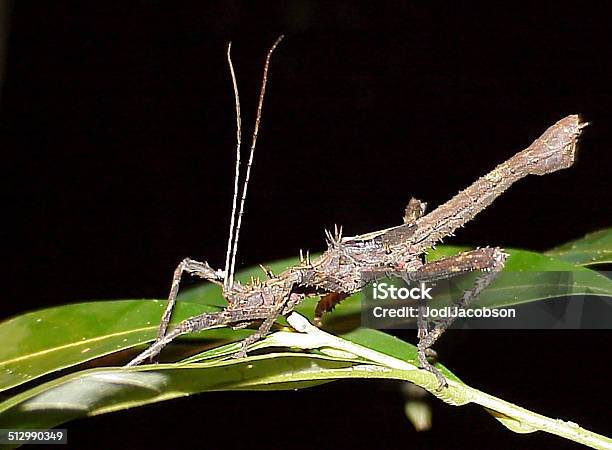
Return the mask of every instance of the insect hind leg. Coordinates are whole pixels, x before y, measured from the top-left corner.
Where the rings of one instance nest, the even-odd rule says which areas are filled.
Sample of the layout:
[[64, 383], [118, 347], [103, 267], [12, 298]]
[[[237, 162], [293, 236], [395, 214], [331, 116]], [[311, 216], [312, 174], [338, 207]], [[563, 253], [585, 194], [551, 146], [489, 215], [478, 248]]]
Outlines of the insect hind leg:
[[[452, 277], [461, 273], [476, 271], [483, 271], [482, 275], [477, 278], [472, 288], [465, 291], [462, 296], [455, 304], [457, 308], [465, 308], [487, 287], [492, 283], [503, 268], [507, 255], [499, 248], [482, 248], [465, 252], [425, 264], [414, 272], [407, 274], [409, 279], [413, 281], [430, 281]], [[446, 381], [439, 371], [426, 358], [432, 354], [431, 348], [440, 336], [451, 326], [455, 319], [455, 315], [451, 315], [438, 323], [430, 330], [421, 330], [422, 322], [419, 322], [419, 341], [417, 346], [419, 363], [420, 367], [434, 374], [440, 383], [440, 387], [447, 386]], [[423, 311], [419, 307], [419, 317]]]

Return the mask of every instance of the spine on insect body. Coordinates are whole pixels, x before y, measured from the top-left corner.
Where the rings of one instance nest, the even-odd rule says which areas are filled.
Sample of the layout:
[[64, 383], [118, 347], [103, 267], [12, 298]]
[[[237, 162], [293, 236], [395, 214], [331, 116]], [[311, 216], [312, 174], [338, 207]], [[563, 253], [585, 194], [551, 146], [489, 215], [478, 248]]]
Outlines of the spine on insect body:
[[577, 139], [586, 123], [581, 123], [578, 115], [571, 115], [562, 119], [548, 129], [526, 149], [520, 152], [484, 176], [480, 178], [470, 186], [436, 209], [418, 220], [415, 234], [413, 238], [413, 244], [425, 249], [440, 241], [443, 237], [451, 235], [455, 230], [469, 221], [477, 214], [488, 206], [515, 182], [529, 174], [542, 175], [569, 167], [574, 163]]

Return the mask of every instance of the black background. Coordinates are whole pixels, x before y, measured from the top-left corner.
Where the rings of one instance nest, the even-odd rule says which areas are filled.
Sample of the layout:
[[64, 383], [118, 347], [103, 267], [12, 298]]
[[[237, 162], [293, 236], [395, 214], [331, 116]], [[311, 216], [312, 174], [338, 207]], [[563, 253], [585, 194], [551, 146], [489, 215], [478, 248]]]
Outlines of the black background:
[[[342, 223], [348, 235], [399, 224], [405, 202], [413, 195], [435, 206], [529, 143], [566, 114], [581, 113], [591, 124], [581, 141], [578, 163], [571, 170], [521, 181], [453, 239], [452, 243], [546, 249], [610, 224], [611, 67], [609, 14], [594, 5], [475, 5], [390, 2], [159, 2], [13, 2], [9, 26], [8, 55], [1, 105], [3, 291], [0, 301], [0, 318], [32, 309], [92, 299], [165, 298], [173, 267], [186, 255], [219, 267], [223, 264], [232, 185], [235, 127], [232, 91], [224, 52], [230, 39], [242, 97], [244, 134], [251, 130], [265, 52], [278, 34], [287, 34], [274, 56], [238, 260], [241, 267], [297, 254], [299, 249], [322, 250], [324, 229]], [[72, 448], [142, 448], [190, 446], [201, 448], [341, 448], [578, 447], [571, 443], [542, 433], [522, 436], [509, 432], [477, 407], [453, 408], [433, 400], [434, 430], [417, 435], [404, 417], [402, 399], [393, 383], [343, 382], [298, 392], [206, 394], [67, 424]], [[572, 420], [601, 433], [609, 433], [609, 331], [476, 331], [447, 334], [437, 347], [443, 361], [470, 384], [546, 415]]]

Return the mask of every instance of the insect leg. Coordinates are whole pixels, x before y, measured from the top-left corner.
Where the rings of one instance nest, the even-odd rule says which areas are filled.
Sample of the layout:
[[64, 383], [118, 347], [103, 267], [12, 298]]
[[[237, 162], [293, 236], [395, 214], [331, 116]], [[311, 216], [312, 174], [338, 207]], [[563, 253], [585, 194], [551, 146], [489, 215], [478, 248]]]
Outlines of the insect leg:
[[162, 316], [160, 324], [158, 328], [157, 338], [156, 342], [161, 340], [166, 333], [172, 314], [173, 309], [175, 305], [181, 279], [184, 272], [195, 275], [199, 277], [218, 284], [222, 284], [223, 280], [223, 274], [213, 270], [206, 262], [203, 263], [187, 258], [180, 262], [174, 272], [171, 288], [168, 299], [168, 303]]
[[[476, 279], [472, 288], [464, 292], [462, 297], [456, 303], [457, 308], [464, 308], [488, 286], [493, 282], [497, 275], [502, 269], [507, 256], [500, 248], [482, 248], [465, 252], [446, 258], [428, 263], [407, 275], [411, 280], [426, 281], [449, 278], [457, 274], [479, 270], [484, 273]], [[419, 363], [422, 368], [434, 374], [440, 382], [440, 387], [447, 385], [443, 376], [427, 361], [427, 356], [431, 351], [431, 347], [436, 341], [453, 322], [456, 318], [452, 315], [435, 325], [432, 330], [419, 333], [418, 353]], [[418, 314], [421, 315], [421, 308]]]
[[[421, 217], [425, 214], [427, 203], [412, 197], [405, 208], [404, 223], [408, 225], [413, 224]], [[418, 336], [420, 340], [427, 335], [428, 329], [427, 321], [424, 313], [426, 306], [425, 299], [419, 299], [419, 306], [418, 304], [419, 311], [417, 319], [418, 325]], [[421, 263], [425, 265], [425, 256], [424, 253], [421, 257]]]
[[193, 333], [212, 328], [244, 323], [246, 321], [264, 319], [272, 317], [272, 322], [277, 316], [277, 308], [268, 306], [254, 308], [226, 309], [222, 311], [213, 313], [204, 313], [184, 320], [161, 338], [156, 340], [152, 345], [127, 364], [126, 367], [138, 365], [148, 358], [152, 358], [159, 354], [163, 348], [180, 335], [188, 333]]
[[272, 310], [269, 312], [260, 326], [254, 333], [242, 340], [241, 345], [241, 349], [232, 356], [238, 358], [246, 357], [248, 346], [260, 340], [268, 334], [275, 320], [284, 309], [291, 296], [291, 292], [289, 289], [288, 293], [280, 303], [274, 306]]
[[148, 358], [153, 358], [159, 354], [164, 347], [180, 335], [187, 333], [201, 331], [208, 328], [230, 324], [234, 319], [228, 314], [226, 310], [218, 313], [204, 313], [185, 320], [180, 323], [168, 333], [157, 339], [154, 343], [128, 363], [126, 367], [136, 366]]

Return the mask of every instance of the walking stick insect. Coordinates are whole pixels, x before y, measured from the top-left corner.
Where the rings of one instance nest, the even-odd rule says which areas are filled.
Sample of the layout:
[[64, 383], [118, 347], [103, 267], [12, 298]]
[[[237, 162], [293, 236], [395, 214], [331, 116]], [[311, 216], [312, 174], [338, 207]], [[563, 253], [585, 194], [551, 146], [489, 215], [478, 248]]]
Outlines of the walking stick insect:
[[[240, 165], [241, 127], [240, 104], [236, 79], [231, 59], [231, 42], [226, 52], [235, 98], [237, 133], [235, 174], [230, 227], [224, 270], [215, 270], [207, 263], [184, 258], [174, 272], [168, 303], [161, 320], [155, 342], [126, 365], [133, 366], [159, 354], [163, 347], [180, 335], [220, 326], [246, 326], [255, 321], [263, 321], [257, 330], [243, 341], [237, 357], [245, 357], [248, 346], [267, 335], [277, 317], [288, 314], [306, 297], [321, 296], [315, 311], [315, 324], [320, 325], [322, 316], [348, 296], [362, 289], [374, 280], [390, 275], [399, 276], [407, 280], [427, 282], [451, 277], [461, 273], [476, 271], [483, 272], [457, 302], [457, 307], [464, 308], [488, 286], [502, 269], [507, 256], [500, 248], [478, 248], [426, 264], [423, 258], [426, 251], [469, 221], [514, 183], [528, 175], [543, 175], [570, 167], [574, 162], [578, 137], [587, 123], [581, 121], [579, 115], [569, 115], [550, 127], [528, 147], [497, 167], [433, 211], [425, 214], [425, 203], [413, 198], [409, 202], [401, 225], [353, 237], [343, 237], [341, 229], [332, 234], [326, 230], [327, 250], [316, 259], [302, 258], [300, 264], [276, 275], [264, 268], [268, 279], [244, 285], [234, 280], [237, 247], [261, 116], [271, 56], [281, 40], [281, 35], [268, 51], [265, 62], [253, 135], [238, 209], [237, 206]], [[183, 273], [189, 273], [219, 285], [229, 306], [219, 312], [201, 314], [182, 321], [168, 332], [168, 327]], [[434, 374], [442, 387], [447, 385], [445, 379], [427, 360], [431, 347], [454, 320], [450, 317], [430, 328], [419, 319], [418, 361], [421, 368]]]

